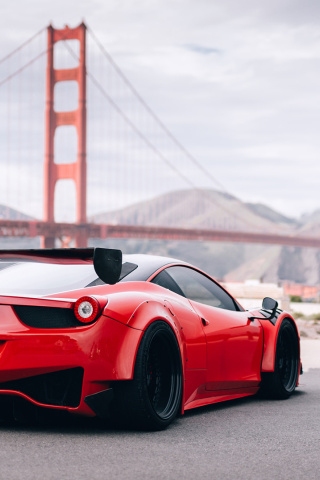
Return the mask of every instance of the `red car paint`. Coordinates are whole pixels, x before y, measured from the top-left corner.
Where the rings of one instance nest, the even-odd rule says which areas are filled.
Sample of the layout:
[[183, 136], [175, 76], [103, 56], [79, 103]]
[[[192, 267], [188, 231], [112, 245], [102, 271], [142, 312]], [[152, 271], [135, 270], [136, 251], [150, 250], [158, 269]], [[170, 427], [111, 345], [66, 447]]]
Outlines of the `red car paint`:
[[[248, 320], [251, 315], [261, 316], [259, 312], [233, 311], [213, 307], [191, 300], [150, 282], [162, 270], [179, 263], [171, 262], [155, 270], [146, 281], [135, 281], [90, 287], [48, 295], [44, 298], [6, 295], [0, 297], [0, 394], [21, 396], [32, 403], [50, 408], [66, 410], [91, 417], [95, 414], [85, 401], [86, 396], [107, 390], [110, 382], [133, 379], [136, 354], [145, 329], [153, 322], [162, 320], [170, 325], [178, 341], [182, 362], [184, 381], [182, 411], [208, 404], [255, 394], [259, 389], [262, 372], [273, 371], [277, 336], [283, 318], [289, 318], [297, 329], [294, 319], [287, 313], [283, 312], [279, 316], [275, 326], [267, 320]], [[82, 367], [84, 373], [80, 400], [77, 406], [56, 405], [40, 402], [19, 389], [1, 389], [1, 383], [14, 381], [77, 367]], [[92, 324], [66, 328], [34, 328], [23, 323], [13, 308], [18, 305], [68, 309], [72, 311], [79, 297], [92, 295], [98, 300], [101, 310], [101, 316]], [[61, 258], [60, 263], [78, 263], [73, 257], [70, 262]], [[31, 259], [40, 261], [35, 254]], [[56, 257], [53, 262], [59, 263]]]

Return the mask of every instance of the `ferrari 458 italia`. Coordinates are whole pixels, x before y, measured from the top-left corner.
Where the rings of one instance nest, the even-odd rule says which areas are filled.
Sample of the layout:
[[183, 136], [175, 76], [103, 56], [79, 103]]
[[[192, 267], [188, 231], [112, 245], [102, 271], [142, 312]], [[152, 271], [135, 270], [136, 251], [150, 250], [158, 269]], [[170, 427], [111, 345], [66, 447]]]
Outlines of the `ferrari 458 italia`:
[[123, 255], [120, 250], [91, 248], [87, 249], [21, 250], [0, 250], [0, 398], [15, 409], [16, 401], [34, 405], [38, 408], [67, 410], [76, 414], [114, 420], [143, 429], [158, 430], [167, 427], [177, 415], [196, 407], [256, 394], [260, 390], [273, 397], [283, 399], [290, 397], [298, 384], [301, 367], [298, 329], [291, 315], [279, 309], [276, 301], [267, 297], [260, 308], [248, 312], [220, 285], [208, 275], [192, 265], [174, 259], [147, 255]]

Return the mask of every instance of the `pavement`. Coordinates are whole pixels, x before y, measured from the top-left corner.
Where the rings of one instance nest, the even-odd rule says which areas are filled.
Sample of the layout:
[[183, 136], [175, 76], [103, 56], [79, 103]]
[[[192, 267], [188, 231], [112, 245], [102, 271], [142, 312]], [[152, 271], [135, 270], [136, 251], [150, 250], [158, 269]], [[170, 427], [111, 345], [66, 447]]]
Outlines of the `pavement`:
[[301, 355], [303, 370], [305, 373], [311, 369], [320, 369], [320, 338], [315, 339], [307, 338], [301, 338]]
[[173, 480], [179, 479], [226, 480], [299, 480], [303, 479], [318, 480], [320, 468], [319, 443], [320, 421], [320, 339], [301, 338], [301, 348], [304, 373], [300, 380], [300, 385], [290, 399], [278, 401], [251, 397], [195, 409], [187, 412], [182, 418], [178, 418], [167, 430], [160, 432], [146, 432], [108, 429], [93, 419], [69, 418], [42, 425], [0, 424], [0, 458], [1, 468], [0, 479], [13, 480], [67, 480], [75, 478], [79, 480]]
[[[319, 443], [320, 421], [320, 370], [311, 367], [303, 376], [299, 388], [288, 400], [271, 400], [252, 397], [222, 403], [189, 411], [183, 417], [176, 420], [167, 430], [160, 432], [144, 432], [103, 428], [91, 420], [74, 419], [69, 422], [56, 422], [50, 426], [0, 425], [0, 448], [1, 479], [12, 480], [89, 480], [195, 480], [276, 480], [318, 480], [320, 468]], [[311, 351], [313, 343], [303, 341], [303, 351]]]

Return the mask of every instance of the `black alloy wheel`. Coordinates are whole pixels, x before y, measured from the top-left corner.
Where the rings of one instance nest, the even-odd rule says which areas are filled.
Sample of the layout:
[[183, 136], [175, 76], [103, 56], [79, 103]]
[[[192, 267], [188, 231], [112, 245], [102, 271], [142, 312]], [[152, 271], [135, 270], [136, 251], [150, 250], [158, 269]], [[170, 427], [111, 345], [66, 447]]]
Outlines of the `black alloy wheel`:
[[296, 387], [299, 373], [299, 342], [297, 333], [295, 327], [289, 319], [284, 319], [279, 329], [276, 348], [275, 363], [275, 370], [271, 373], [264, 374], [263, 378], [262, 387], [263, 392], [274, 398], [285, 399], [289, 397], [294, 391]]
[[142, 338], [137, 355], [133, 380], [114, 384], [116, 394], [116, 401], [121, 410], [122, 423], [147, 430], [160, 430], [166, 428], [175, 418], [181, 408], [182, 394], [182, 369], [180, 352], [177, 340], [171, 327], [165, 321], [156, 321], [147, 328]]

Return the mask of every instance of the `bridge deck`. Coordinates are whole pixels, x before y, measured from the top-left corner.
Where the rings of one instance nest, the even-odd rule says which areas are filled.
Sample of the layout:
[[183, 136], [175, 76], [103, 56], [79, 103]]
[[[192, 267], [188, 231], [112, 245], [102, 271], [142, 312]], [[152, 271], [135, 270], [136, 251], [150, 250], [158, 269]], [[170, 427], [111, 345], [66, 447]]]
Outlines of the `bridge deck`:
[[125, 225], [97, 224], [90, 223], [82, 224], [56, 223], [51, 223], [40, 221], [18, 221], [0, 220], [0, 237], [31, 237], [42, 236], [59, 238], [68, 237], [75, 238], [76, 235], [81, 232], [88, 238], [138, 238], [172, 240], [215, 241], [221, 242], [254, 243], [291, 246], [320, 248], [320, 238], [289, 235], [279, 235], [272, 233], [256, 233], [250, 232], [178, 228]]

